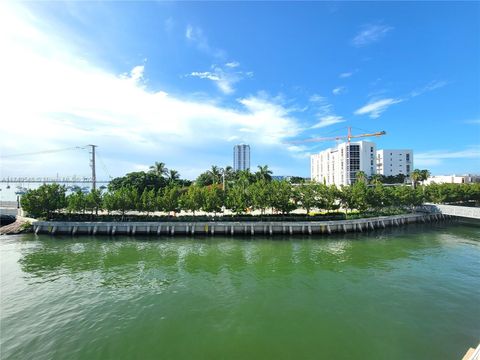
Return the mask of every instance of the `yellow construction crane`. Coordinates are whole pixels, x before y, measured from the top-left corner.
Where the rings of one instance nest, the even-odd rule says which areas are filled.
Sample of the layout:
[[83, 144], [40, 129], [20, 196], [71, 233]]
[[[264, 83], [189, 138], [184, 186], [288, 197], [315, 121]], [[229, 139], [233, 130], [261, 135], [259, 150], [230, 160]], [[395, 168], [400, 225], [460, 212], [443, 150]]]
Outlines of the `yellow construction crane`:
[[290, 141], [286, 143], [291, 144], [298, 144], [318, 142], [327, 141], [340, 140], [347, 139], [347, 140], [349, 144], [352, 138], [376, 137], [386, 135], [386, 131], [381, 131], [373, 133], [368, 133], [362, 134], [352, 135], [350, 126], [349, 128], [348, 126], [348, 133], [346, 136], [326, 137], [320, 137], [300, 140]]

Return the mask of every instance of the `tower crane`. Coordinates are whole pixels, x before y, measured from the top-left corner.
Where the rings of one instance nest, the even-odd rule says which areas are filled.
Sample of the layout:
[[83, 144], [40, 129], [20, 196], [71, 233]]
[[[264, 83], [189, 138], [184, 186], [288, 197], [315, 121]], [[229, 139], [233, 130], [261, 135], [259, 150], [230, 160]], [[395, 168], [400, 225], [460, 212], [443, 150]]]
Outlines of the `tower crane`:
[[330, 137], [319, 137], [307, 139], [300, 140], [296, 140], [287, 142], [289, 144], [299, 144], [319, 142], [326, 141], [340, 140], [347, 139], [348, 143], [350, 143], [351, 139], [356, 138], [373, 137], [377, 137], [381, 136], [386, 135], [386, 131], [381, 131], [372, 133], [368, 133], [352, 135], [351, 131], [351, 127], [348, 127], [348, 131], [347, 135], [342, 136]]

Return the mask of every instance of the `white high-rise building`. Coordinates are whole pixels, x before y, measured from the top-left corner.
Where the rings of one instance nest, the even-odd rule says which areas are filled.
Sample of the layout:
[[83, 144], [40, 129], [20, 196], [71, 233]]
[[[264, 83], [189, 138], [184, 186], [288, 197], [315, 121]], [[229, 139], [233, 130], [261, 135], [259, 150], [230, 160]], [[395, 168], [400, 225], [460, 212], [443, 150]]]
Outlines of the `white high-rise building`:
[[376, 173], [375, 157], [376, 155], [376, 146], [374, 142], [361, 141], [357, 142], [343, 143], [332, 148], [327, 149], [317, 154], [311, 156], [311, 180], [330, 185], [350, 185], [354, 183], [357, 171], [362, 171], [369, 177]]
[[243, 170], [248, 170], [250, 167], [250, 146], [246, 144], [242, 144], [238, 145], [235, 145], [233, 151], [233, 165], [234, 171]]
[[413, 169], [413, 151], [408, 149], [383, 149], [377, 151], [376, 158], [377, 173], [386, 176], [394, 176], [402, 174], [409, 177]]

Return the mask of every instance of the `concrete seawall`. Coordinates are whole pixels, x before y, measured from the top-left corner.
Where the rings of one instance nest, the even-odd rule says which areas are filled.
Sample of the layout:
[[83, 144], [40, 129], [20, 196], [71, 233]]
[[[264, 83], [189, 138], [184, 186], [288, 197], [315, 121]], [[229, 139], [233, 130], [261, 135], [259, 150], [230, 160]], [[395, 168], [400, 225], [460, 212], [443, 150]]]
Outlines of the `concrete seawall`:
[[288, 234], [293, 235], [327, 234], [353, 232], [366, 232], [380, 228], [393, 227], [414, 223], [423, 223], [443, 220], [451, 217], [441, 214], [432, 214], [417, 213], [402, 215], [377, 217], [351, 220], [325, 221], [312, 221], [256, 222], [252, 221], [238, 222], [179, 222], [60, 222], [50, 221], [44, 222], [40, 221], [33, 223], [33, 229], [36, 234], [41, 233], [55, 235], [59, 234], [86, 235], [143, 235], [206, 235], [210, 236], [219, 235], [243, 236]]

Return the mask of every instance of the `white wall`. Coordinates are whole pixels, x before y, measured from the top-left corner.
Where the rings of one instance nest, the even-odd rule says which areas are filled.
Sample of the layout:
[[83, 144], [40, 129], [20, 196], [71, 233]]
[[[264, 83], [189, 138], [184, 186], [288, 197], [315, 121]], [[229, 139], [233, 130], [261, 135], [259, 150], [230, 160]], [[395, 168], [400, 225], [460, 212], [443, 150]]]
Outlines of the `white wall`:
[[[342, 143], [335, 147], [329, 148], [317, 154], [311, 155], [311, 179], [320, 183], [324, 183], [328, 185], [348, 185], [352, 183], [352, 179], [349, 174], [350, 160], [348, 149], [348, 143]], [[376, 173], [375, 159], [376, 145], [372, 142], [360, 141], [349, 144], [359, 146], [359, 168], [351, 173], [359, 171], [364, 171], [368, 177]]]
[[[413, 151], [409, 149], [382, 149], [377, 151], [377, 173], [386, 176], [395, 176], [401, 174], [408, 176], [410, 175], [414, 168], [413, 159]], [[407, 160], [407, 153], [409, 156], [409, 160]]]

